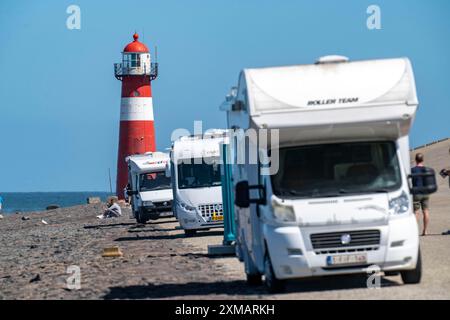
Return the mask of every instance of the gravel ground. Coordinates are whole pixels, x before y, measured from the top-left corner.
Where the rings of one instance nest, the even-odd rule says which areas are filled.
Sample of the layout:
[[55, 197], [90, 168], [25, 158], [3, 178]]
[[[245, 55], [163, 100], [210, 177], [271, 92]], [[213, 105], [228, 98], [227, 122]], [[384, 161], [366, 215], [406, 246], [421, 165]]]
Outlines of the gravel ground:
[[[130, 210], [126, 207], [121, 218], [99, 220], [94, 217], [103, 211], [101, 203], [27, 214], [28, 220], [22, 220], [23, 215], [9, 215], [0, 220], [0, 298], [5, 299], [262, 299], [423, 299], [450, 299], [450, 236], [437, 235], [443, 227], [432, 223], [432, 235], [421, 239], [424, 262], [424, 276], [421, 284], [403, 286], [399, 276], [383, 277], [381, 289], [370, 290], [365, 288], [366, 279], [360, 276], [332, 277], [298, 281], [288, 285], [286, 294], [268, 295], [263, 286], [247, 287], [242, 264], [236, 258], [213, 258], [206, 255], [207, 244], [219, 244], [222, 238], [221, 229], [202, 232], [192, 238], [186, 238], [173, 217], [167, 216], [140, 226], [129, 218]], [[79, 265], [81, 272], [81, 290], [68, 289], [66, 281], [69, 276], [66, 272], [70, 265]], [[101, 256], [104, 247], [120, 246], [123, 256], [118, 258], [105, 258]], [[438, 223], [449, 219], [435, 219]], [[49, 224], [42, 223], [42, 219]]]

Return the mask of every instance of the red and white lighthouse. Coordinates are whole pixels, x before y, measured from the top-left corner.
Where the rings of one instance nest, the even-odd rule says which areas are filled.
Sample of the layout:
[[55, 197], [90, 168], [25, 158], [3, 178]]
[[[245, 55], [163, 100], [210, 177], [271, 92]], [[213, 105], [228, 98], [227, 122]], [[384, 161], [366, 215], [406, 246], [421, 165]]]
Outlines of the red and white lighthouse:
[[138, 41], [139, 36], [135, 33], [133, 36], [134, 40], [125, 47], [122, 53], [122, 62], [114, 64], [115, 77], [122, 81], [121, 103], [120, 110], [120, 127], [118, 153], [117, 168], [116, 193], [119, 198], [123, 200], [125, 188], [128, 180], [127, 164], [124, 159], [129, 155], [142, 154], [146, 152], [155, 151], [155, 141], [153, 108], [151, 88], [151, 81], [157, 77], [157, 63], [151, 63], [150, 53], [146, 45]]

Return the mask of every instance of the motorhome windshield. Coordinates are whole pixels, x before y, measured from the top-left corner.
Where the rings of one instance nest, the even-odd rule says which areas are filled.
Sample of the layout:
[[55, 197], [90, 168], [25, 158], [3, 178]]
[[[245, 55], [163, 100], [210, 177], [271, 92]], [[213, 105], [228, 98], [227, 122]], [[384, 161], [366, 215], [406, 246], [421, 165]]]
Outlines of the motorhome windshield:
[[349, 194], [357, 194], [379, 192], [385, 192], [398, 189], [401, 185], [401, 177], [395, 144], [391, 142], [358, 142], [354, 143], [329, 144], [284, 148], [280, 148], [279, 152], [280, 166], [277, 174], [272, 176], [272, 183], [274, 194], [281, 197], [295, 198], [308, 197], [328, 197]]
[[162, 189], [167, 189], [171, 188], [171, 181], [170, 177], [167, 177], [164, 171], [160, 171], [162, 172], [156, 172], [140, 174], [139, 181], [140, 191], [150, 191]]
[[221, 185], [220, 167], [218, 163], [218, 159], [213, 158], [201, 159], [199, 158], [195, 159], [193, 158], [188, 161], [184, 161], [178, 164], [177, 168], [178, 172], [178, 189], [197, 188], [219, 186]]

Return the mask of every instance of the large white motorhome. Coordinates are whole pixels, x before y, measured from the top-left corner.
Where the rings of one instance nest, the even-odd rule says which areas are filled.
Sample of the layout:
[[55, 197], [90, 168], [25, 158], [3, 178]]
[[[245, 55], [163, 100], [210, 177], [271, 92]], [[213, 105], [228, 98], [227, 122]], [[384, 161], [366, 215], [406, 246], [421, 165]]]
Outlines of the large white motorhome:
[[261, 282], [263, 276], [270, 291], [282, 290], [285, 279], [341, 274], [364, 273], [377, 268], [386, 274], [401, 274], [404, 283], [418, 283], [421, 277], [421, 263], [418, 228], [412, 207], [412, 193], [431, 193], [435, 191], [434, 171], [426, 172], [420, 177], [424, 182], [422, 187], [410, 187], [409, 133], [418, 105], [411, 62], [406, 58], [359, 61], [352, 62], [342, 56], [326, 56], [314, 64], [242, 70], [235, 94], [220, 108], [227, 111], [228, 127], [233, 129], [278, 130], [278, 144], [270, 140], [263, 144], [260, 137], [249, 135], [249, 142], [245, 144], [245, 154], [256, 148], [260, 155], [256, 164], [249, 163], [235, 164], [233, 171], [237, 226], [237, 255], [245, 264], [248, 284]]
[[132, 209], [133, 215], [138, 223], [144, 223], [151, 219], [157, 219], [161, 212], [170, 211], [172, 208], [172, 202], [173, 198], [171, 186], [171, 181], [170, 177], [166, 175], [170, 160], [169, 154], [161, 152], [149, 152], [141, 155], [133, 155], [126, 158], [128, 165], [128, 187], [127, 193], [131, 200]]
[[226, 130], [215, 129], [209, 131], [202, 135], [183, 136], [174, 141], [172, 145], [171, 155], [171, 175], [174, 199], [173, 211], [181, 226], [184, 230], [187, 236], [191, 236], [195, 234], [197, 230], [223, 227], [223, 216], [221, 186], [220, 163], [220, 145], [226, 138]]

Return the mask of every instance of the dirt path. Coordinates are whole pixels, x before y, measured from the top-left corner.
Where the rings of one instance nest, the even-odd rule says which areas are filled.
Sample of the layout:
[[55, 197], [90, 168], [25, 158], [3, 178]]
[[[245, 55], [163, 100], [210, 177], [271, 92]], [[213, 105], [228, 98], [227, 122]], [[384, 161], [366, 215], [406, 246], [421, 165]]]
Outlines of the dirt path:
[[[94, 217], [102, 211], [101, 205], [86, 205], [45, 212], [28, 214], [31, 220], [22, 221], [22, 215], [12, 215], [0, 220], [0, 298], [7, 299], [217, 299], [233, 299], [237, 298], [252, 299], [350, 299], [357, 298], [370, 299], [427, 298], [450, 299], [450, 236], [433, 235], [422, 239], [424, 259], [424, 276], [421, 285], [403, 286], [399, 276], [382, 278], [383, 289], [370, 290], [365, 287], [366, 279], [360, 276], [312, 279], [295, 282], [289, 285], [286, 293], [278, 295], [268, 295], [263, 287], [247, 287], [242, 264], [234, 257], [212, 258], [207, 256], [207, 244], [219, 244], [222, 239], [221, 230], [201, 232], [196, 237], [186, 238], [175, 219], [169, 216], [139, 226], [129, 216], [129, 209], [125, 209], [124, 216], [117, 219], [98, 220]], [[67, 268], [72, 265], [79, 266], [81, 273], [81, 290], [71, 290], [67, 289]], [[101, 258], [102, 248], [118, 245], [124, 254], [121, 258]], [[433, 225], [433, 231], [444, 227]], [[49, 223], [43, 224], [41, 219]]]

